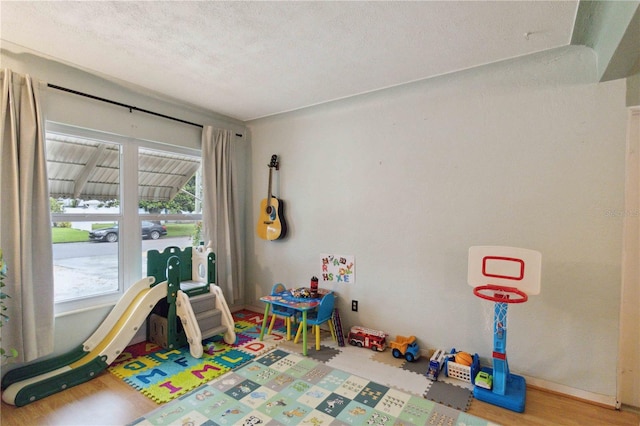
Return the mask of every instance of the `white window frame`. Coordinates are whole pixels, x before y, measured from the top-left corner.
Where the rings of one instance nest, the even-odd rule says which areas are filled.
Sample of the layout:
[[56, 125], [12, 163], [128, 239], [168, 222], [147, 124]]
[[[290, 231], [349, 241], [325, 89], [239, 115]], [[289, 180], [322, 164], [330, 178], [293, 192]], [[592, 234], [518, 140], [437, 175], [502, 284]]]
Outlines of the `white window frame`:
[[194, 149], [123, 136], [96, 130], [82, 128], [49, 121], [46, 124], [46, 133], [56, 133], [121, 145], [120, 178], [120, 212], [116, 214], [51, 214], [52, 222], [85, 220], [89, 218], [93, 221], [118, 221], [120, 229], [118, 243], [118, 291], [55, 303], [55, 315], [61, 315], [79, 311], [93, 309], [114, 305], [122, 296], [126, 290], [141, 278], [146, 271], [142, 271], [142, 241], [139, 232], [126, 232], [131, 229], [140, 229], [142, 220], [201, 220], [202, 214], [169, 215], [153, 214], [140, 214], [138, 208], [138, 154], [140, 147], [201, 158], [201, 151]]

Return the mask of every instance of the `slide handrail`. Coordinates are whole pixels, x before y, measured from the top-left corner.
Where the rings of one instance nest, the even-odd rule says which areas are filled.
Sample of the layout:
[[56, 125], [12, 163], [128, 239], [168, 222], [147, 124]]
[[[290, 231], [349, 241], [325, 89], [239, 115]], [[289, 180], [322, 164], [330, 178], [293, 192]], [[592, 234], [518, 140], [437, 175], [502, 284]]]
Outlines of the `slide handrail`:
[[227, 330], [224, 335], [224, 341], [228, 344], [234, 344], [236, 340], [235, 327], [235, 323], [232, 316], [220, 287], [214, 284], [210, 284], [210, 291], [215, 294], [215, 304], [216, 309], [220, 310], [222, 314], [221, 317], [221, 321], [224, 326], [226, 326]]
[[189, 296], [181, 290], [177, 291], [176, 308], [176, 313], [182, 323], [190, 348], [191, 355], [195, 358], [200, 358], [203, 354], [202, 337], [200, 328], [190, 302]]

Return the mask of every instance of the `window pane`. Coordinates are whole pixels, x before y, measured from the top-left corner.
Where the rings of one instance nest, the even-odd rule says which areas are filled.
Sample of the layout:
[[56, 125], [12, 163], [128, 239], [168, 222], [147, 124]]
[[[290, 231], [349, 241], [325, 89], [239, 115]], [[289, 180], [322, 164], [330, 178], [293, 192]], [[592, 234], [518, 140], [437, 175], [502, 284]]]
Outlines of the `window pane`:
[[[120, 185], [120, 145], [106, 142], [52, 133], [47, 133], [47, 166], [50, 197], [59, 200], [64, 208], [63, 213], [106, 213], [108, 208], [108, 213], [119, 213]], [[92, 208], [92, 211], [76, 210]]]
[[144, 148], [140, 148], [138, 158], [138, 184], [140, 215], [142, 219], [142, 228], [161, 225], [165, 228], [166, 232], [156, 239], [149, 232], [142, 244], [142, 271], [146, 274], [146, 250], [155, 249], [161, 251], [170, 246], [184, 247], [199, 243], [197, 233], [201, 217], [201, 197], [200, 158], [195, 156]]
[[57, 133], [48, 132], [46, 137], [47, 157], [52, 224], [54, 277], [54, 294], [56, 303], [115, 293], [120, 290], [120, 280], [118, 232], [120, 216], [120, 168], [121, 146], [115, 143]]
[[[183, 248], [192, 245], [192, 238], [195, 230], [200, 229], [196, 226], [201, 222], [198, 220], [168, 220], [162, 222], [168, 234], [156, 240], [150, 239], [143, 239], [142, 244], [142, 269], [143, 275], [146, 275], [147, 269], [147, 250], [155, 250], [162, 251], [166, 248], [172, 246]], [[146, 220], [141, 221], [144, 224]]]
[[138, 179], [140, 207], [143, 214], [201, 214], [200, 158], [186, 155], [142, 148], [139, 151], [139, 164]]
[[71, 222], [75, 228], [53, 228], [54, 241], [53, 248], [54, 270], [55, 302], [60, 302], [73, 300], [112, 293], [119, 291], [118, 243], [97, 243], [88, 241], [89, 231], [84, 231], [86, 241], [79, 242], [55, 243], [62, 239], [67, 230], [72, 231], [79, 229], [88, 228], [100, 229], [106, 235], [115, 234], [117, 240], [117, 224], [109, 223], [85, 222]]

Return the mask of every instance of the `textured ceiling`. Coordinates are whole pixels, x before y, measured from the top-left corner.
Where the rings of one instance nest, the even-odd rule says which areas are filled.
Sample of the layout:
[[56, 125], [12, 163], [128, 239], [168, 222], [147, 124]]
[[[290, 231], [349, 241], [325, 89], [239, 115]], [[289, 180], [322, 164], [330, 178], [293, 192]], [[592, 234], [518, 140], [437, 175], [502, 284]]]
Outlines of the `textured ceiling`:
[[337, 2], [195, 2], [174, 1], [112, 2], [79, 2], [1, 1], [0, 6], [0, 38], [65, 63], [130, 83], [212, 111], [245, 121], [453, 72], [570, 44], [578, 1], [509, 1]]

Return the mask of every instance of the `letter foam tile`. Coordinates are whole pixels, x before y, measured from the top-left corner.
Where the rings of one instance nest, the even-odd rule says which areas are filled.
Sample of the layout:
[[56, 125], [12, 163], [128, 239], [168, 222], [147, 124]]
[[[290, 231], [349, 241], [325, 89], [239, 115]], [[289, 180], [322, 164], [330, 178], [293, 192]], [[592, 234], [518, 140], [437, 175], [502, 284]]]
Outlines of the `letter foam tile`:
[[149, 342], [144, 341], [136, 344], [131, 345], [125, 348], [122, 352], [111, 365], [112, 367], [132, 360], [139, 357], [158, 351], [162, 349], [159, 345]]
[[[192, 358], [188, 346], [177, 349], [161, 349], [143, 356], [123, 362], [117, 365], [109, 367], [108, 371], [121, 378], [127, 383], [154, 401], [160, 403], [167, 402], [229, 371], [254, 359], [258, 354], [272, 349], [275, 345], [268, 349], [259, 342], [260, 350], [245, 350], [239, 346], [226, 344], [221, 336], [215, 336], [204, 341], [203, 346], [204, 352], [202, 358]], [[248, 346], [254, 341], [250, 338], [241, 334], [237, 334], [237, 340]]]
[[143, 357], [138, 358], [134, 359], [128, 361], [109, 368], [109, 372], [113, 374], [122, 379], [138, 374], [143, 371], [147, 371], [155, 366], [159, 365], [159, 361], [149, 358]]

